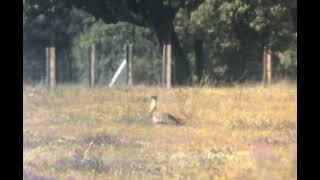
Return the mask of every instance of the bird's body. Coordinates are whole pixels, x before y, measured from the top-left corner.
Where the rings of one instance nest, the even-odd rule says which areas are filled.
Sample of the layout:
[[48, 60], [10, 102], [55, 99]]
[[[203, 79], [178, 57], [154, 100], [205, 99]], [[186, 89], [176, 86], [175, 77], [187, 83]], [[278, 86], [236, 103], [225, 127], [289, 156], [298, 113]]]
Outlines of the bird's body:
[[182, 123], [181, 119], [177, 118], [172, 115], [168, 113], [162, 113], [158, 111], [156, 105], [157, 97], [155, 96], [153, 96], [149, 111], [151, 119], [152, 119], [153, 123], [158, 124], [167, 124], [178, 125], [182, 124]]
[[152, 115], [152, 119], [155, 124], [168, 124], [179, 125], [180, 123], [180, 121], [172, 115], [168, 113], [156, 113], [153, 117]]

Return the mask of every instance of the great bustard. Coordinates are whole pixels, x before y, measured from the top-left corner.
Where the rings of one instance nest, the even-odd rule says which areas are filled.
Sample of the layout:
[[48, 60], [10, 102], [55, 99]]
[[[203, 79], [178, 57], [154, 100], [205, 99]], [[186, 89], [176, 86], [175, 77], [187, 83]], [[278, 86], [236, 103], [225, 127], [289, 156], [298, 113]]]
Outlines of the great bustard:
[[152, 96], [151, 99], [151, 104], [149, 110], [149, 114], [153, 122], [153, 123], [158, 124], [170, 124], [179, 125], [183, 124], [182, 120], [178, 118], [177, 118], [172, 115], [168, 113], [160, 113], [157, 109], [157, 96]]

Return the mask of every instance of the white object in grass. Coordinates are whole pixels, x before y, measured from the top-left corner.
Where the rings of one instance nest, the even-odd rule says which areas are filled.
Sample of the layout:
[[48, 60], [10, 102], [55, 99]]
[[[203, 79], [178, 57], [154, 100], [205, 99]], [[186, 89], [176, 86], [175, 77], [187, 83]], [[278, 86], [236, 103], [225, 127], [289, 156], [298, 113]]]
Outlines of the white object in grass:
[[109, 87], [113, 87], [112, 86], [119, 75], [124, 67], [125, 67], [126, 63], [126, 59], [124, 59], [114, 75], [110, 83], [109, 82]]

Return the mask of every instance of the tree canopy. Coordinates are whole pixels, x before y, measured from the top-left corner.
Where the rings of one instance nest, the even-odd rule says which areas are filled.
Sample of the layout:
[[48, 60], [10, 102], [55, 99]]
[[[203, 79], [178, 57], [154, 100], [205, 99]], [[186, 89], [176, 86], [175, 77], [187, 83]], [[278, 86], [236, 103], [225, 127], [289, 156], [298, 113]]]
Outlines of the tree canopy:
[[[98, 45], [99, 70], [101, 82], [108, 80], [117, 65], [123, 46], [126, 42], [134, 43], [134, 63], [144, 68], [135, 68], [136, 82], [146, 82], [154, 84], [159, 82], [161, 67], [162, 44], [172, 43], [173, 60], [173, 78], [174, 84], [182, 84], [209, 81], [213, 82], [255, 79], [260, 79], [260, 74], [257, 70], [261, 64], [263, 47], [267, 46], [272, 49], [278, 74], [289, 74], [294, 77], [296, 64], [296, 36], [297, 26], [296, 1], [282, 0], [263, 1], [251, 0], [185, 0], [94, 0], [90, 1], [82, 0], [52, 0], [48, 1], [36, 0], [25, 0], [23, 11], [25, 80], [40, 81], [44, 70], [44, 46], [56, 46], [58, 50], [58, 81], [78, 81], [86, 78], [86, 49], [93, 43]], [[149, 74], [149, 80], [143, 80], [143, 74]], [[251, 62], [255, 62], [256, 66], [251, 66]]]

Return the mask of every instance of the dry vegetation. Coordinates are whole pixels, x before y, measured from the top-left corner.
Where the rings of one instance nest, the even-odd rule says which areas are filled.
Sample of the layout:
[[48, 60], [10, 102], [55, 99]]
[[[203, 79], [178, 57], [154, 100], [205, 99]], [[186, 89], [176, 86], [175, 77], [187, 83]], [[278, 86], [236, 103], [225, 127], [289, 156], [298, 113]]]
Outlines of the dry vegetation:
[[[130, 90], [111, 89], [99, 87], [93, 89], [74, 86], [61, 86], [51, 92], [39, 87], [34, 92], [31, 87], [25, 87], [24, 91], [23, 148], [24, 179], [32, 179], [38, 177], [45, 179], [171, 179], [296, 179], [296, 156], [297, 134], [296, 124], [297, 118], [296, 85], [288, 83], [278, 83], [269, 88], [265, 88], [259, 85], [244, 85], [232, 87], [215, 87], [176, 88], [169, 91], [154, 87], [136, 87]], [[159, 95], [159, 109], [173, 114], [186, 120], [186, 125], [181, 127], [171, 126], [158, 126], [152, 125], [146, 115], [150, 95]]]

